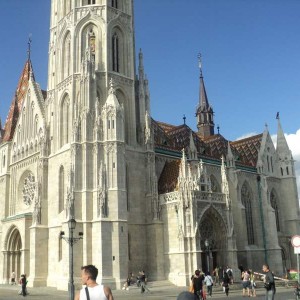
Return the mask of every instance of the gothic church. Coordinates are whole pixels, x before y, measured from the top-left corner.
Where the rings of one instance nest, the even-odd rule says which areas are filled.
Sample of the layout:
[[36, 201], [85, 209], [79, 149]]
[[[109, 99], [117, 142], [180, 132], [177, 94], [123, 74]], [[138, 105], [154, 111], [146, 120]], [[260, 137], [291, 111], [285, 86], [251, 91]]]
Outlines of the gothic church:
[[213, 110], [208, 100], [202, 73], [199, 82], [200, 91], [194, 131], [185, 124], [176, 126], [155, 120], [151, 117], [148, 81], [145, 75], [142, 51], [136, 57], [132, 0], [51, 0], [51, 11], [47, 92], [42, 90], [36, 81], [30, 56], [26, 62], [11, 104], [6, 121], [0, 129], [0, 283], [8, 283], [11, 272], [27, 274], [31, 286], [47, 286], [68, 289], [69, 252], [67, 243], [61, 239], [61, 231], [68, 232], [68, 220], [74, 216], [77, 223], [74, 234], [83, 233], [83, 238], [74, 245], [74, 260], [75, 282], [79, 282], [80, 266], [94, 263], [99, 269], [102, 282], [116, 288], [120, 287], [130, 271], [146, 270], [152, 280], [166, 279], [177, 285], [186, 285], [194, 269], [212, 270], [216, 266], [230, 265], [237, 274], [239, 264], [259, 271], [265, 260], [278, 275], [297, 265], [289, 237], [300, 232], [299, 207], [293, 159], [278, 118], [277, 145], [275, 149], [267, 128], [261, 134], [237, 141], [230, 141], [215, 131]]

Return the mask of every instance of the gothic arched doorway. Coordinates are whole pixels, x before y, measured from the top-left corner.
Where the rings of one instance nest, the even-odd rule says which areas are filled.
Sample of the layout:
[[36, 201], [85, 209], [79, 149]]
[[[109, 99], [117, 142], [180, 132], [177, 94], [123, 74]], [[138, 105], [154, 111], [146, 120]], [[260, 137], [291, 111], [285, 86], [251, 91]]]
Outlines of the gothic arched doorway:
[[4, 280], [6, 277], [8, 282], [12, 272], [15, 272], [16, 278], [19, 278], [21, 274], [20, 266], [21, 264], [21, 252], [22, 244], [20, 232], [16, 226], [12, 226], [9, 231], [8, 231], [6, 240], [4, 253], [5, 259], [4, 261], [6, 262], [4, 266]]
[[202, 270], [207, 272], [208, 268], [211, 273], [215, 267], [219, 266], [223, 266], [226, 262], [227, 238], [227, 233], [226, 226], [221, 216], [215, 208], [211, 207], [205, 212], [199, 224], [199, 230], [198, 241], [201, 251], [201, 258]]

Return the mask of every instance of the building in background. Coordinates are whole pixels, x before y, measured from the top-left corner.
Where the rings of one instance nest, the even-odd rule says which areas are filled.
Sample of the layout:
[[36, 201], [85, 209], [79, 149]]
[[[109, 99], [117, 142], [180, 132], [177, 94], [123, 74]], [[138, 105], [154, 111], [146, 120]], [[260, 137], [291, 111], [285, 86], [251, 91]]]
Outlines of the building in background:
[[206, 270], [228, 265], [237, 273], [240, 265], [258, 270], [266, 259], [276, 274], [281, 275], [297, 264], [290, 241], [291, 236], [300, 232], [299, 209], [293, 158], [282, 131], [279, 116], [276, 150], [267, 128], [261, 134], [233, 142], [215, 132], [214, 112], [208, 100], [201, 68], [199, 103], [196, 112], [196, 132], [183, 123], [180, 127], [156, 121], [151, 117], [148, 81], [145, 75], [142, 52], [138, 52], [136, 69], [135, 39], [133, 23], [133, 2], [129, 0], [52, 0], [49, 49], [48, 90], [43, 92], [35, 80], [30, 55], [26, 62], [5, 123], [0, 128], [0, 199], [1, 203], [0, 244], [0, 282], [7, 283], [13, 270], [17, 276], [26, 272], [31, 286], [50, 286], [67, 290], [69, 258], [68, 246], [60, 237], [61, 230], [67, 232], [67, 222], [74, 213], [77, 223], [76, 232], [83, 231], [84, 237], [75, 246], [74, 270], [79, 270], [81, 265], [94, 264], [99, 267], [102, 282], [118, 288], [126, 279], [129, 271], [147, 270], [152, 280], [167, 279], [178, 285], [186, 285], [195, 268]]

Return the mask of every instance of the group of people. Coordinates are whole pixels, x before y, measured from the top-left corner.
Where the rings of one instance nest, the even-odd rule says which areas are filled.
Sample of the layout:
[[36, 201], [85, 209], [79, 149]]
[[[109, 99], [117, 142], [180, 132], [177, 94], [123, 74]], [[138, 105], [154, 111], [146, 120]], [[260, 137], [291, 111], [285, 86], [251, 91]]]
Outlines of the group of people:
[[[105, 286], [96, 282], [98, 274], [98, 269], [93, 265], [86, 265], [81, 268], [81, 280], [84, 287], [76, 293], [74, 300], [114, 300], [111, 289], [107, 286]], [[212, 289], [214, 284], [214, 280], [209, 272], [204, 273], [199, 270], [195, 270], [194, 275], [192, 275], [191, 280], [190, 292], [183, 292], [178, 295], [177, 300], [186, 300], [190, 299], [197, 300], [202, 300], [206, 299], [206, 295], [212, 297]], [[265, 274], [263, 279], [266, 292], [266, 300], [273, 300], [276, 292], [275, 282], [275, 278], [268, 265], [264, 263], [262, 269]], [[254, 277], [255, 273], [250, 270], [243, 270], [241, 276], [243, 287], [243, 296], [256, 296], [255, 289], [256, 286]], [[229, 294], [229, 285], [233, 283], [229, 269], [228, 269], [222, 273], [222, 285], [227, 297]], [[146, 291], [150, 292], [146, 285], [146, 276], [144, 271], [140, 271], [138, 277], [141, 285], [141, 294]], [[22, 274], [19, 282], [22, 287], [22, 294], [25, 298], [27, 294], [26, 286], [27, 284], [26, 274]], [[16, 284], [16, 277], [14, 272], [12, 272], [11, 279], [11, 284]], [[133, 273], [130, 273], [126, 283], [130, 285], [133, 277]], [[250, 286], [252, 290], [252, 295], [250, 292]], [[206, 290], [205, 292], [204, 286], [206, 286]], [[253, 291], [253, 286], [254, 288], [254, 294]]]
[[[24, 297], [28, 295], [27, 288], [27, 281], [26, 274], [22, 274], [19, 280], [19, 284], [21, 285], [21, 290], [19, 292], [20, 295], [24, 295], [22, 296]], [[16, 273], [14, 271], [11, 273], [10, 280], [10, 284], [13, 285], [17, 284], [16, 279]]]
[[248, 297], [253, 296], [251, 297], [256, 297], [256, 287], [255, 276], [254, 272], [250, 269], [246, 270], [243, 270], [241, 274], [242, 286], [242, 291], [243, 297], [248, 296]]
[[[20, 295], [24, 295], [22, 296], [24, 297], [28, 295], [27, 286], [27, 281], [26, 274], [23, 274], [20, 276], [19, 283], [21, 286], [21, 290], [19, 292]], [[16, 276], [14, 270], [11, 274], [10, 280], [10, 284], [12, 285], [16, 285], [17, 284], [16, 280]]]
[[[208, 294], [211, 298], [212, 296], [212, 289], [214, 284], [214, 280], [210, 274], [210, 272], [206, 272], [205, 274], [199, 270], [195, 270], [195, 271], [191, 278], [190, 292], [194, 294], [194, 298], [198, 300], [205, 299]], [[205, 291], [204, 286], [206, 286], [206, 290]]]
[[[196, 270], [194, 274], [191, 278], [191, 282], [189, 290], [190, 293], [183, 292], [178, 296], [177, 300], [192, 299], [191, 293], [193, 295], [193, 300], [205, 300], [207, 295], [212, 297], [212, 290], [214, 283], [222, 285], [224, 291], [227, 297], [229, 294], [229, 290], [230, 284], [233, 284], [233, 273], [231, 268], [227, 267], [222, 270], [222, 274], [219, 273], [219, 268], [214, 269], [213, 278], [208, 271], [205, 275], [201, 270]], [[242, 293], [243, 297], [256, 297], [256, 288], [255, 273], [250, 269], [245, 270], [243, 268], [241, 271], [242, 289], [243, 287]], [[268, 265], [264, 264], [262, 268], [264, 275], [262, 279], [266, 290], [266, 300], [273, 300], [276, 292], [274, 275], [270, 270]]]
[[147, 277], [144, 270], [138, 272], [138, 276], [136, 278], [136, 282], [134, 279], [134, 275], [131, 271], [129, 274], [126, 281], [123, 286], [122, 289], [128, 291], [130, 286], [136, 283], [137, 287], [140, 287], [141, 291], [141, 293], [148, 292], [150, 292], [149, 288], [147, 286]]

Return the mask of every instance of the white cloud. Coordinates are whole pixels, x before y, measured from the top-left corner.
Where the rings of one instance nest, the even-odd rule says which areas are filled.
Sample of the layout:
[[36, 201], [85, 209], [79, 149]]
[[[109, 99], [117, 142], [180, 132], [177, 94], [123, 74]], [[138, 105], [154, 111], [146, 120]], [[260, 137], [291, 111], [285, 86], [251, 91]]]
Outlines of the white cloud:
[[249, 132], [251, 133], [247, 133], [235, 139], [237, 140], [235, 141], [243, 139], [257, 135], [257, 133], [255, 132]]

